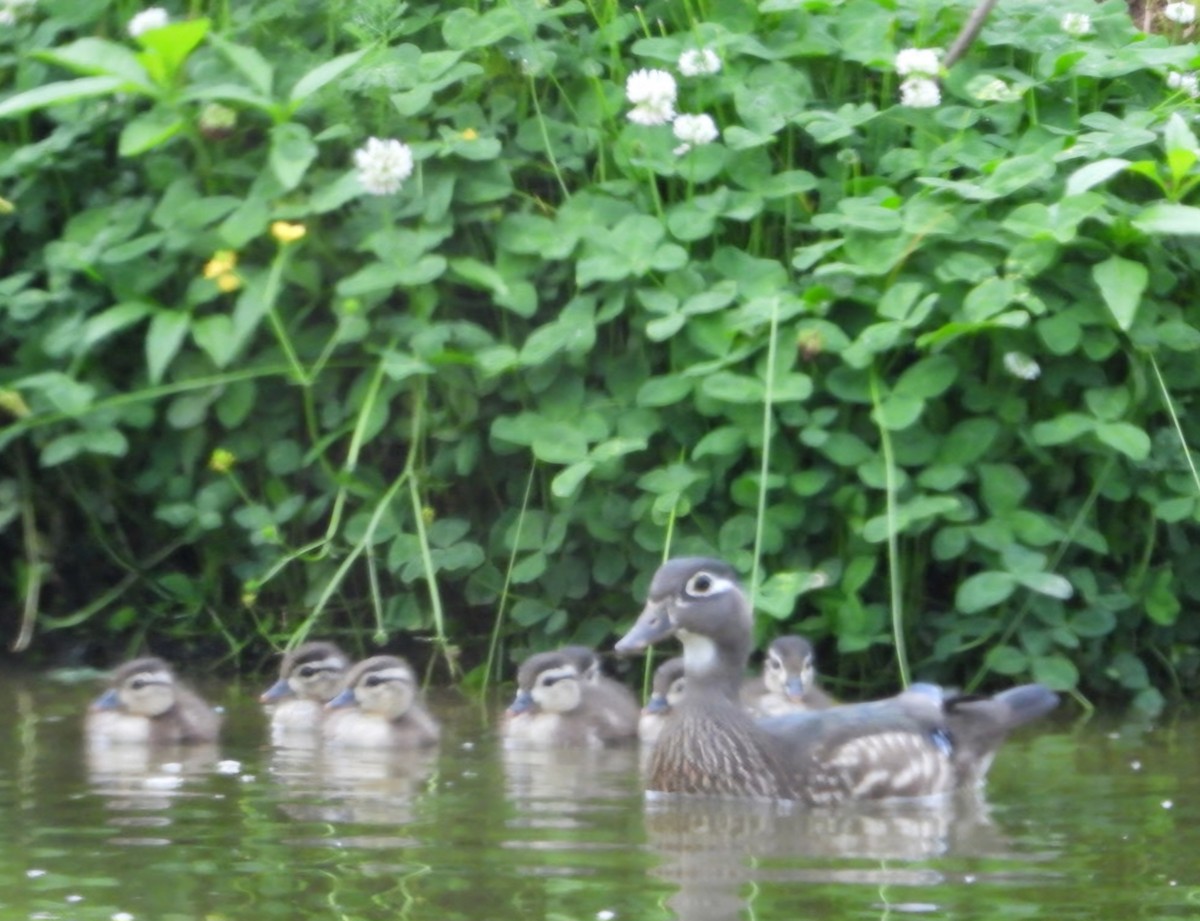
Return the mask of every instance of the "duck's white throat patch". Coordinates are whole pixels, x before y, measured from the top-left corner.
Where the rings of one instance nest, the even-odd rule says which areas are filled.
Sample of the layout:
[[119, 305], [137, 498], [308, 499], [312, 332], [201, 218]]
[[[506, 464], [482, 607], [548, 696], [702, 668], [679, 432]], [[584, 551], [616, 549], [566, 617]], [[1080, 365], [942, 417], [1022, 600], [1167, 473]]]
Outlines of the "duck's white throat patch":
[[692, 675], [700, 675], [708, 673], [717, 666], [719, 661], [717, 647], [711, 638], [703, 635], [681, 629], [676, 632], [683, 646], [684, 653], [685, 673]]

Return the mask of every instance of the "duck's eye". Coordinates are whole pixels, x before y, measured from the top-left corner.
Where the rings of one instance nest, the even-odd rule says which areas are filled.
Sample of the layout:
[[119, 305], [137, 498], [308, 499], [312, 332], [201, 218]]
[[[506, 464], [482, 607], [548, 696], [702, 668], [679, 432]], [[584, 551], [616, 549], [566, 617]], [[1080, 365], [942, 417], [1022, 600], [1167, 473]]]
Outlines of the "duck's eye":
[[318, 669], [312, 666], [305, 665], [298, 668], [297, 672], [300, 677], [305, 679], [313, 677], [318, 673]]
[[385, 679], [376, 675], [370, 675], [364, 679], [364, 685], [368, 687], [376, 687], [384, 682]]
[[129, 687], [135, 691], [143, 689], [148, 683], [145, 679], [135, 678], [129, 682]]
[[538, 680], [538, 684], [543, 687], [547, 687], [553, 685], [557, 679], [551, 675], [543, 675]]
[[772, 658], [767, 660], [768, 667], [773, 670], [778, 671], [783, 669], [783, 665], [781, 661], [777, 659]]
[[693, 576], [686, 585], [686, 589], [689, 594], [697, 596], [704, 596], [709, 594], [714, 590], [715, 581], [711, 575], [705, 572], [700, 572]]

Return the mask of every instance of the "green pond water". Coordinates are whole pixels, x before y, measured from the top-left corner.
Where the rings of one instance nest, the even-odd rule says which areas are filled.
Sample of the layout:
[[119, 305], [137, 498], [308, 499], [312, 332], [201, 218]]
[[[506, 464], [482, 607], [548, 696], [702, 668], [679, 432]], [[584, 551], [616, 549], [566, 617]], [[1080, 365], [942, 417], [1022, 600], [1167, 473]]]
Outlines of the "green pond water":
[[81, 714], [97, 690], [11, 675], [0, 677], [0, 919], [243, 921], [247, 919], [597, 919], [883, 919], [916, 916], [957, 919], [1200, 919], [1200, 721], [1175, 714], [1147, 723], [1098, 718], [1078, 723], [1067, 712], [1022, 732], [1002, 749], [983, 795], [946, 803], [804, 813], [748, 803], [645, 802], [640, 788], [638, 752], [516, 753], [505, 751], [494, 733], [500, 702], [487, 706], [450, 694], [432, 694], [431, 708], [445, 724], [441, 750], [426, 757], [271, 750], [255, 684], [205, 689], [229, 711], [219, 747], [113, 753], [90, 759], [81, 739]]

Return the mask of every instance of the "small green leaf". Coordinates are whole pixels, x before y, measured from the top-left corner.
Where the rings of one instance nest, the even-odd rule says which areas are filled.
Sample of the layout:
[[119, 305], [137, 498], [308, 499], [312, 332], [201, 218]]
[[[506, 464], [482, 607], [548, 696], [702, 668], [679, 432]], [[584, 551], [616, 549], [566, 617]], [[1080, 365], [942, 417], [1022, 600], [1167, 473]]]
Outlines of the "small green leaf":
[[299, 184], [309, 167], [318, 155], [318, 150], [307, 127], [294, 121], [272, 127], [269, 160], [272, 171], [284, 191], [290, 191]]
[[1145, 233], [1163, 235], [1200, 235], [1200, 207], [1162, 202], [1147, 206], [1132, 223]]
[[165, 143], [179, 133], [185, 127], [184, 120], [168, 108], [156, 108], [136, 117], [127, 123], [121, 133], [118, 146], [118, 153], [125, 157], [134, 157]]
[[369, 49], [364, 49], [339, 56], [321, 64], [308, 72], [295, 84], [289, 96], [289, 102], [293, 110], [319, 90], [336, 79], [359, 62]]
[[955, 605], [958, 610], [964, 613], [974, 613], [1002, 603], [1011, 596], [1017, 585], [1017, 579], [1009, 573], [997, 571], [984, 571], [968, 577], [959, 587], [956, 593]]
[[1144, 460], [1150, 455], [1151, 439], [1145, 431], [1129, 423], [1123, 422], [1105, 422], [1095, 425], [1095, 434], [1103, 442], [1134, 460]]
[[1144, 264], [1114, 256], [1092, 267], [1093, 278], [1105, 302], [1121, 330], [1127, 332], [1132, 326], [1148, 281], [1148, 271]]
[[1130, 163], [1127, 159], [1109, 158], [1090, 163], [1076, 171], [1068, 178], [1066, 186], [1066, 196], [1078, 195], [1105, 181], [1126, 169]]
[[1064, 656], [1055, 654], [1033, 658], [1031, 670], [1033, 678], [1039, 682], [1054, 690], [1068, 691], [1074, 689], [1078, 682], [1079, 674], [1075, 665]]
[[11, 96], [0, 102], [0, 118], [10, 117], [46, 107], [76, 102], [81, 99], [112, 94], [129, 89], [127, 81], [119, 77], [107, 76], [96, 76], [42, 85], [28, 91]]
[[1016, 573], [1015, 577], [1020, 584], [1033, 591], [1056, 599], [1063, 600], [1069, 599], [1075, 593], [1071, 584], [1066, 578], [1056, 574], [1045, 572], [1030, 572], [1028, 573]]
[[1026, 672], [1029, 667], [1029, 660], [1025, 653], [1013, 646], [999, 646], [989, 650], [985, 658], [985, 663], [990, 670], [1005, 675], [1018, 675]]

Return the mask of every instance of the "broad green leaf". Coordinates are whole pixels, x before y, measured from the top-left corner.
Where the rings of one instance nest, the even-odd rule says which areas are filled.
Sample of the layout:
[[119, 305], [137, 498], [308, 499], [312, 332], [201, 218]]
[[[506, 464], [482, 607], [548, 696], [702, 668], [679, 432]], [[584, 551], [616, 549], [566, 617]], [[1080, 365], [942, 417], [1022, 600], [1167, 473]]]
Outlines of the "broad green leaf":
[[274, 126], [271, 131], [271, 142], [269, 160], [272, 171], [284, 191], [290, 191], [300, 183], [309, 167], [318, 155], [318, 149], [307, 127], [294, 121]]
[[129, 82], [122, 78], [109, 76], [97, 76], [46, 84], [25, 92], [11, 96], [0, 102], [0, 118], [10, 117], [46, 107], [75, 102], [81, 99], [112, 94], [130, 90]]
[[985, 663], [990, 670], [1005, 675], [1017, 675], [1026, 672], [1029, 667], [1029, 660], [1025, 653], [1012, 646], [998, 646], [989, 650], [985, 658]]
[[1074, 689], [1078, 683], [1079, 676], [1078, 671], [1074, 664], [1064, 656], [1057, 654], [1053, 655], [1036, 657], [1031, 662], [1031, 672], [1034, 679], [1039, 682], [1054, 690], [1068, 691]]
[[137, 37], [137, 41], [146, 50], [137, 55], [137, 59], [160, 86], [167, 89], [175, 83], [179, 72], [187, 58], [204, 39], [210, 28], [210, 21], [206, 17], [173, 22], [163, 27], [146, 31]]
[[1136, 227], [1149, 234], [1170, 235], [1200, 235], [1200, 208], [1186, 205], [1160, 202], [1143, 209], [1133, 222]]
[[1070, 582], [1063, 577], [1053, 573], [1043, 572], [1030, 572], [1028, 573], [1016, 573], [1015, 577], [1021, 585], [1035, 592], [1060, 600], [1066, 600], [1072, 597], [1074, 592]]
[[1096, 424], [1092, 417], [1079, 413], [1066, 413], [1053, 419], [1035, 424], [1030, 431], [1034, 440], [1038, 445], [1051, 446], [1066, 443], [1092, 431]]
[[1130, 166], [1130, 161], [1118, 158], [1109, 158], [1090, 163], [1079, 169], [1068, 178], [1066, 186], [1066, 195], [1071, 196], [1080, 194], [1105, 181]]
[[294, 86], [289, 96], [289, 103], [293, 110], [315, 93], [357, 64], [370, 49], [363, 49], [345, 54], [323, 63], [306, 73]]
[[1121, 330], [1127, 332], [1132, 326], [1148, 281], [1148, 270], [1143, 263], [1114, 256], [1093, 266], [1092, 272], [1093, 278], [1105, 302]]
[[217, 33], [212, 33], [209, 39], [229, 62], [250, 81], [254, 89], [260, 97], [269, 97], [273, 90], [274, 69], [264, 56], [256, 49], [250, 46], [236, 44], [223, 38]]
[[1095, 425], [1095, 434], [1103, 442], [1134, 460], [1144, 460], [1150, 455], [1151, 439], [1145, 431], [1129, 423], [1123, 422], [1104, 422]]
[[1002, 603], [1011, 596], [1017, 585], [1017, 580], [1009, 573], [997, 571], [983, 571], [968, 577], [959, 587], [956, 593], [955, 606], [961, 612], [971, 614]]
[[185, 126], [183, 119], [175, 112], [164, 107], [157, 107], [134, 118], [126, 124], [121, 133], [118, 146], [118, 153], [125, 157], [134, 157], [165, 143], [183, 130]]
[[100, 75], [120, 78], [126, 83], [144, 93], [156, 93], [156, 89], [150, 82], [146, 71], [135, 53], [122, 44], [94, 37], [85, 37], [58, 48], [36, 52], [35, 57], [58, 65], [66, 69], [92, 76]]
[[590, 461], [581, 461], [567, 466], [554, 477], [551, 483], [551, 491], [556, 498], [563, 499], [571, 498], [578, 491], [579, 487], [590, 473], [594, 470], [595, 465]]
[[1196, 138], [1178, 111], [1172, 113], [1167, 122], [1164, 132], [1164, 140], [1167, 156], [1167, 162], [1174, 181], [1178, 183], [1190, 173], [1200, 156]]
[[192, 337], [196, 343], [209, 357], [218, 368], [224, 368], [231, 362], [236, 352], [237, 345], [234, 340], [232, 319], [224, 314], [214, 314], [194, 320], [191, 326]]

